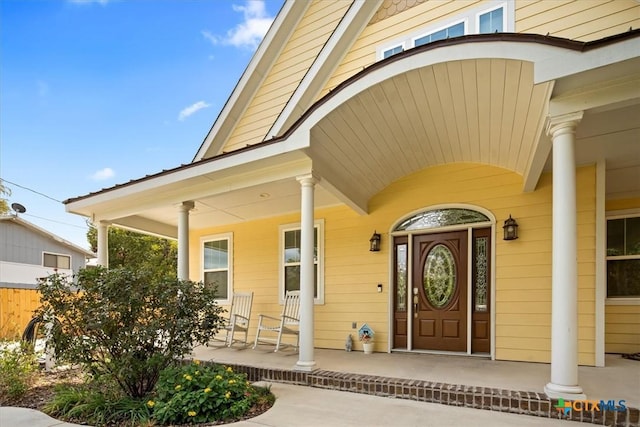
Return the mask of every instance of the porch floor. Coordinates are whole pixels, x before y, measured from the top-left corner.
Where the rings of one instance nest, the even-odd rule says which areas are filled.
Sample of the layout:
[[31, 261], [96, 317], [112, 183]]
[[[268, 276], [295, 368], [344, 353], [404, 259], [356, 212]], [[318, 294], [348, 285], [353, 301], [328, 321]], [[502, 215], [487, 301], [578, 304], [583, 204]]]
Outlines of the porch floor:
[[[464, 386], [467, 390], [483, 388], [500, 390], [514, 393], [531, 392], [545, 400], [544, 387], [550, 378], [550, 365], [543, 363], [496, 361], [484, 358], [463, 356], [408, 353], [397, 352], [365, 354], [361, 351], [347, 352], [343, 350], [315, 349], [316, 371], [309, 373], [311, 386], [312, 375], [319, 386], [326, 385], [329, 377], [329, 385], [339, 383], [330, 377], [350, 380], [368, 378], [375, 377], [379, 383], [389, 379], [402, 379], [426, 382], [422, 384]], [[640, 408], [640, 362], [623, 358], [619, 355], [606, 355], [604, 368], [579, 366], [579, 383], [589, 400], [625, 400], [627, 407]], [[229, 349], [217, 343], [194, 348], [193, 357], [200, 360], [271, 370], [293, 371], [298, 358], [298, 353], [289, 348], [273, 353], [273, 346], [261, 345], [255, 350], [237, 345]], [[480, 405], [463, 405], [450, 400], [453, 405], [479, 407]], [[358, 384], [358, 391], [367, 393], [368, 385], [363, 389]], [[637, 410], [629, 415], [633, 419], [638, 415]], [[449, 391], [451, 398], [455, 396], [454, 391]], [[345, 389], [337, 386], [324, 388]], [[462, 387], [457, 387], [458, 393], [462, 393]], [[400, 383], [406, 387], [411, 382]], [[552, 418], [554, 410], [552, 406], [550, 410]], [[502, 411], [516, 412], [512, 409]]]

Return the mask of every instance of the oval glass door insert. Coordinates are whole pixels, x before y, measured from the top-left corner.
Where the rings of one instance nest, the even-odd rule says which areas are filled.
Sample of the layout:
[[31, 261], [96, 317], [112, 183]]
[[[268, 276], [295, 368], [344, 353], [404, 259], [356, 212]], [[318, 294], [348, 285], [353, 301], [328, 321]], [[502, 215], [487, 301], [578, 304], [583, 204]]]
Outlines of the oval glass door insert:
[[445, 307], [451, 300], [455, 292], [456, 282], [456, 265], [454, 256], [447, 246], [442, 244], [438, 244], [432, 248], [427, 257], [424, 265], [423, 278], [423, 283], [426, 296], [430, 304], [437, 308]]

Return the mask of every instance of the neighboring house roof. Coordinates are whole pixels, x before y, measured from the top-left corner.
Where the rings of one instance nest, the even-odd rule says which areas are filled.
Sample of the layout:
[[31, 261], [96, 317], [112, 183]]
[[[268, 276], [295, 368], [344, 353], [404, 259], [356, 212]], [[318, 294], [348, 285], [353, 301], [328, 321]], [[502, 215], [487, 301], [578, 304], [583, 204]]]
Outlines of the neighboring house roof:
[[92, 258], [96, 256], [93, 252], [87, 250], [80, 247], [44, 229], [39, 227], [34, 224], [23, 219], [16, 215], [0, 215], [0, 222], [11, 222], [22, 226], [36, 233], [63, 245], [76, 252], [84, 254], [88, 258]]

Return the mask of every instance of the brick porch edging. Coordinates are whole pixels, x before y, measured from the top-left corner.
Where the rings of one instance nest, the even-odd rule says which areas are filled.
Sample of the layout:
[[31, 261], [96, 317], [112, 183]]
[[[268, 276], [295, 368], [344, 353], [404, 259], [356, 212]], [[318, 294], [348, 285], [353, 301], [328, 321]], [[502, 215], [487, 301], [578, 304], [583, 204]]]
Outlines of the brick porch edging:
[[[627, 407], [625, 411], [572, 411], [566, 416], [562, 415], [554, 408], [559, 404], [557, 400], [549, 398], [543, 393], [451, 384], [418, 380], [377, 376], [322, 370], [307, 372], [232, 364], [224, 364], [238, 372], [246, 374], [249, 381], [269, 381], [386, 397], [434, 403], [541, 417], [585, 422], [600, 425], [619, 427], [640, 427], [640, 409]], [[206, 364], [216, 364], [216, 362], [202, 362]]]

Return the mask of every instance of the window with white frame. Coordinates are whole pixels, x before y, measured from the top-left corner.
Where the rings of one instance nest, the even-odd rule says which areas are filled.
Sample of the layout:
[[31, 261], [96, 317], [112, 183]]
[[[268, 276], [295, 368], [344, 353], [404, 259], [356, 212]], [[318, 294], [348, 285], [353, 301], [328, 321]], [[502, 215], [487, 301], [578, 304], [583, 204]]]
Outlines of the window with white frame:
[[607, 298], [640, 298], [640, 215], [632, 216], [614, 217], [607, 219]]
[[[294, 225], [286, 225], [280, 227], [280, 260], [281, 265], [280, 272], [280, 287], [279, 299], [282, 304], [286, 291], [300, 290], [301, 243], [301, 231], [299, 223]], [[323, 221], [315, 221], [314, 228], [314, 302], [320, 304], [324, 303], [323, 268]]]
[[465, 33], [465, 23], [466, 22], [462, 21], [449, 26], [430, 33], [425, 35], [420, 36], [414, 39], [413, 46], [415, 47], [440, 40], [454, 37], [463, 36]]
[[477, 32], [481, 34], [492, 33], [498, 33], [503, 32], [505, 27], [506, 27], [505, 22], [506, 15], [504, 6], [501, 6], [483, 13], [478, 14], [478, 30]]
[[412, 48], [440, 40], [471, 34], [510, 32], [515, 31], [515, 10], [513, 1], [494, 0], [484, 3], [479, 7], [471, 8], [452, 16], [448, 19], [418, 30], [378, 47], [377, 52], [378, 59], [384, 59], [404, 51], [407, 48]]
[[232, 238], [231, 234], [222, 234], [224, 235], [208, 236], [201, 238], [202, 262], [202, 280], [207, 285], [216, 286], [216, 299], [222, 302], [229, 301], [232, 294]]
[[71, 258], [69, 255], [65, 255], [43, 252], [43, 266], [45, 267], [59, 269], [71, 269]]
[[382, 53], [382, 59], [385, 59], [398, 53], [401, 53], [404, 49], [404, 45], [400, 44], [384, 50]]

